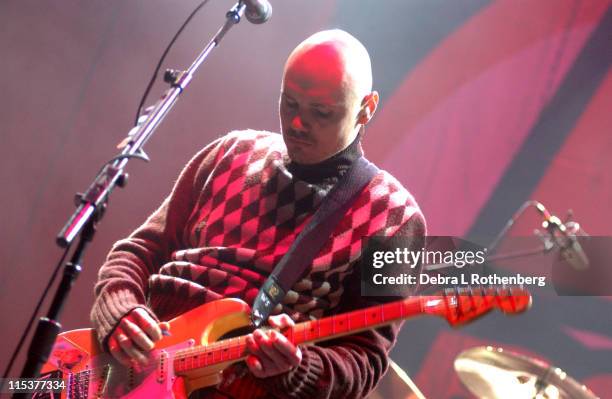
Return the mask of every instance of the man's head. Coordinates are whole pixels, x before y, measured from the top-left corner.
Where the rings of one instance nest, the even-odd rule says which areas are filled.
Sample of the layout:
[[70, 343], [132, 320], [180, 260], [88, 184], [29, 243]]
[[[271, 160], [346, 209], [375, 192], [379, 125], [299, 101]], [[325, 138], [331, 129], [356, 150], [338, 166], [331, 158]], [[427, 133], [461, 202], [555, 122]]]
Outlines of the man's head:
[[370, 58], [364, 46], [350, 34], [340, 30], [330, 30], [316, 33], [298, 45], [289, 56], [284, 70], [279, 108], [282, 134], [291, 159], [299, 163], [310, 164], [325, 160], [343, 149], [355, 139], [361, 127], [369, 121], [375, 112], [378, 102], [378, 92], [372, 92], [372, 78]]

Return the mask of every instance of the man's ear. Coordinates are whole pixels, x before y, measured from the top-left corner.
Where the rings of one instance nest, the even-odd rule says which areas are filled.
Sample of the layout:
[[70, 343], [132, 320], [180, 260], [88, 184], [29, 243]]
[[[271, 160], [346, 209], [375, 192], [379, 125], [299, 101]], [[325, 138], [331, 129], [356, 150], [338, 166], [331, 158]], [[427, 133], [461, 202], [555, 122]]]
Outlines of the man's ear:
[[374, 91], [364, 97], [361, 104], [361, 108], [358, 117], [358, 123], [364, 125], [368, 123], [373, 116], [377, 108], [379, 100], [379, 96], [378, 92]]

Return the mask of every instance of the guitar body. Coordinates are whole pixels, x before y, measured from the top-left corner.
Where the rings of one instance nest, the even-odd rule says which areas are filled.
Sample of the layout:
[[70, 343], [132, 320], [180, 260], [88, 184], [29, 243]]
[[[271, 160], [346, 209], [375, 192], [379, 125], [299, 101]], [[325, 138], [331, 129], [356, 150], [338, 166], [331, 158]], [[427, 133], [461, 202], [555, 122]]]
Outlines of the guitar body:
[[202, 305], [170, 321], [169, 335], [162, 338], [151, 353], [150, 362], [144, 366], [125, 367], [115, 360], [99, 346], [95, 332], [91, 329], [79, 329], [60, 334], [52, 350], [49, 360], [43, 367], [41, 374], [53, 373], [52, 377], [63, 379], [66, 387], [61, 394], [61, 398], [186, 398], [192, 392], [200, 388], [218, 384], [220, 380], [220, 372], [235, 360], [221, 362], [209, 367], [188, 371], [179, 375], [175, 374], [173, 358], [176, 352], [186, 348], [211, 344], [231, 331], [249, 326], [250, 322], [248, 305], [239, 299], [223, 299]]

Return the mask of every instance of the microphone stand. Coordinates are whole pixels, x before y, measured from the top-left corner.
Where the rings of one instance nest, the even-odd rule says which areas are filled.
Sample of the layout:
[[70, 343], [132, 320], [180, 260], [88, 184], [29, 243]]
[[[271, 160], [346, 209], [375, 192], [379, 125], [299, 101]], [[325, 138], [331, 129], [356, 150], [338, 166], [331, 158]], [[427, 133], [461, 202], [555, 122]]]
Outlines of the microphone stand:
[[[240, 22], [246, 7], [243, 0], [239, 0], [227, 13], [225, 22], [187, 70], [180, 71], [168, 70], [163, 78], [171, 86], [159, 99], [142, 123], [138, 123], [128, 134], [122, 145], [122, 152], [106, 164], [100, 171], [84, 194], [77, 194], [77, 208], [56, 238], [57, 245], [64, 248], [69, 248], [79, 233], [80, 239], [70, 261], [65, 264], [64, 274], [55, 294], [52, 304], [46, 317], [40, 318], [29, 348], [27, 359], [20, 378], [36, 378], [48, 358], [55, 340], [61, 329], [59, 315], [75, 280], [82, 268], [81, 261], [86, 246], [93, 238], [97, 222], [102, 218], [110, 194], [116, 186], [123, 187], [127, 181], [127, 174], [123, 171], [130, 158], [150, 160], [142, 148], [174, 105], [180, 95], [188, 85], [197, 69], [219, 43], [232, 26]], [[13, 397], [21, 397], [20, 393]]]
[[[518, 259], [538, 255], [542, 255], [548, 253], [553, 250], [558, 242], [553, 241], [555, 225], [548, 223], [546, 227], [548, 235], [544, 236], [539, 230], [536, 230], [543, 242], [541, 247], [521, 251], [517, 251], [490, 256], [486, 259], [490, 262], [514, 259]], [[513, 215], [508, 221], [502, 230], [498, 234], [490, 245], [484, 250], [488, 253], [493, 252], [519, 217], [530, 207], [535, 207], [539, 209], [541, 205], [538, 201], [531, 200], [525, 202]], [[435, 264], [424, 265], [425, 271], [433, 271], [447, 268], [455, 265], [452, 263], [439, 263]]]

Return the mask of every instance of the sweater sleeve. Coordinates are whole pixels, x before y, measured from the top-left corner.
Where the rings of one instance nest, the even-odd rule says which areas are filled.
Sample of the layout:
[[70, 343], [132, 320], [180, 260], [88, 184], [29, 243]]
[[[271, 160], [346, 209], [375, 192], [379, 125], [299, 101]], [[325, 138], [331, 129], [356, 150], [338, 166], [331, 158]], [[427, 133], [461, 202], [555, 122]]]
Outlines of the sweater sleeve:
[[180, 174], [171, 193], [157, 210], [137, 229], [127, 238], [116, 242], [107, 256], [105, 263], [100, 268], [94, 290], [95, 299], [90, 315], [91, 321], [101, 344], [105, 344], [108, 337], [121, 318], [134, 308], [141, 307], [146, 310], [156, 319], [155, 315], [146, 305], [149, 276], [157, 271], [167, 261], [174, 250], [180, 247], [185, 224], [190, 215], [200, 190], [222, 152], [222, 138], [206, 147], [193, 157]]
[[[300, 364], [288, 373], [263, 379], [266, 389], [273, 395], [277, 397], [314, 398], [365, 398], [375, 387], [389, 366], [388, 354], [395, 344], [402, 323], [398, 322], [373, 330], [369, 330], [313, 345], [305, 345], [300, 347], [303, 356]], [[334, 315], [395, 300], [397, 297], [361, 297], [358, 264], [354, 272], [344, 282], [345, 291], [340, 306], [334, 310]], [[420, 250], [424, 244], [426, 228], [424, 219], [421, 213], [415, 213], [402, 227], [394, 237], [394, 242], [410, 250]]]

